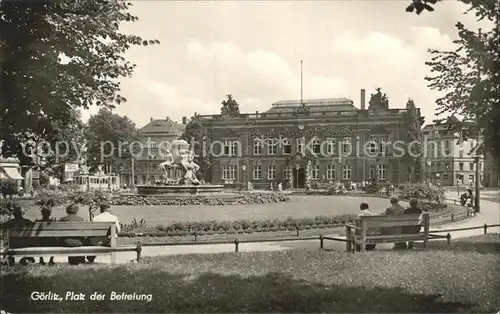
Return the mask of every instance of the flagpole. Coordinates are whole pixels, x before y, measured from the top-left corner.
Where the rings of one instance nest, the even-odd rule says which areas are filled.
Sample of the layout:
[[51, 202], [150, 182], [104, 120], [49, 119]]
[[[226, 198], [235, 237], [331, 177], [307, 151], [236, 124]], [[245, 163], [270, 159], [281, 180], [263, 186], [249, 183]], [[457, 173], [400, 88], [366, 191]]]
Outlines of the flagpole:
[[300, 101], [302, 106], [303, 104], [303, 60], [301, 60], [301, 99]]

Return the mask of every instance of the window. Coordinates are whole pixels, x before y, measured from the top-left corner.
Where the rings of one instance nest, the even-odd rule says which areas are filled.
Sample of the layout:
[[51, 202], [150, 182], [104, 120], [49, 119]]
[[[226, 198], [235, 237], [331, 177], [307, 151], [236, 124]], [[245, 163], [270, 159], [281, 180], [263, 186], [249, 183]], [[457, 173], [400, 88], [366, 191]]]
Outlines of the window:
[[448, 170], [450, 169], [450, 163], [449, 162], [445, 162], [445, 169]]
[[311, 171], [311, 176], [313, 180], [315, 180], [319, 179], [319, 165], [313, 165]]
[[255, 165], [253, 168], [253, 180], [261, 180], [262, 176], [262, 172], [261, 167], [260, 165]]
[[157, 148], [157, 143], [155, 141], [151, 141], [150, 143], [149, 141], [149, 148]]
[[343, 140], [342, 145], [342, 153], [345, 154], [350, 154], [352, 152], [351, 149], [351, 143], [350, 139], [347, 138]]
[[236, 141], [230, 141], [226, 140], [224, 143], [224, 155], [232, 156], [236, 156], [237, 154], [237, 148], [238, 142]]
[[370, 180], [374, 179], [375, 173], [374, 169], [374, 165], [370, 165], [369, 168], [368, 179]]
[[351, 178], [351, 166], [348, 164], [347, 164], [343, 166], [342, 177], [343, 180], [350, 180]]
[[270, 165], [268, 168], [268, 180], [275, 180], [276, 178], [276, 166], [274, 165]]
[[377, 174], [379, 179], [382, 180], [387, 180], [387, 166], [385, 165], [377, 165]]
[[480, 161], [479, 166], [479, 170], [482, 171], [483, 171], [483, 165]]
[[327, 167], [327, 171], [326, 176], [327, 180], [334, 180], [335, 178], [335, 165], [328, 165]]
[[446, 155], [449, 155], [450, 153], [450, 142], [449, 140], [445, 140], [444, 143], [444, 150]]
[[448, 180], [449, 178], [449, 176], [446, 172], [443, 176], [443, 180]]
[[326, 140], [327, 146], [327, 154], [329, 155], [333, 155], [335, 152], [335, 139], [331, 139], [331, 138]]
[[369, 142], [368, 149], [368, 153], [371, 154], [375, 154], [377, 150], [377, 147], [376, 140], [372, 140]]
[[260, 155], [262, 154], [262, 150], [263, 146], [262, 139], [254, 139], [253, 152], [254, 155]]
[[384, 139], [380, 139], [379, 144], [379, 152], [383, 154], [384, 153], [386, 152], [386, 140]]
[[304, 140], [300, 138], [298, 138], [297, 141], [297, 152], [300, 153], [304, 153]]
[[313, 147], [313, 153], [318, 154], [321, 152], [320, 147], [320, 141], [317, 139], [316, 138], [313, 142], [312, 149]]
[[234, 165], [227, 165], [223, 167], [222, 179], [225, 180], [236, 180], [237, 172], [236, 166]]
[[474, 169], [474, 163], [472, 162], [470, 163], [469, 164], [470, 171], [474, 171], [475, 167]]
[[289, 170], [288, 168], [284, 168], [283, 171], [283, 178], [284, 180], [288, 180], [289, 178]]
[[283, 139], [282, 144], [283, 142], [283, 154], [291, 154], [291, 141], [288, 139]]
[[474, 175], [472, 174], [470, 175], [469, 176], [469, 182], [474, 182]]
[[276, 155], [277, 151], [277, 141], [274, 139], [270, 139], [266, 142], [268, 142], [268, 154], [271, 155]]
[[460, 162], [459, 165], [459, 171], [463, 171], [464, 169], [464, 163]]
[[232, 141], [231, 144], [231, 150], [230, 152], [232, 156], [236, 156], [237, 155], [238, 141]]

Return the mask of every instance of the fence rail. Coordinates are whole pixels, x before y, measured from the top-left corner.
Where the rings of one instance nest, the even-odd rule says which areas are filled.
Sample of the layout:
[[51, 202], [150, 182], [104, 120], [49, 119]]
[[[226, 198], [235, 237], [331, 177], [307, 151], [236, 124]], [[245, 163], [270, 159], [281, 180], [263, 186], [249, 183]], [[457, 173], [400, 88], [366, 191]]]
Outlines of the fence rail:
[[[266, 239], [240, 240], [237, 238], [232, 241], [225, 240], [217, 241], [178, 242], [150, 243], [142, 243], [138, 241], [136, 246], [123, 246], [108, 250], [111, 252], [136, 252], [136, 260], [141, 261], [142, 249], [144, 247], [169, 246], [193, 246], [198, 245], [231, 244], [235, 244], [235, 252], [239, 252], [239, 244], [244, 243], [271, 243], [299, 241], [303, 241], [320, 240], [320, 249], [324, 249], [324, 240], [348, 242], [348, 240], [341, 237], [332, 237], [321, 235], [320, 236], [300, 237], [272, 239]], [[475, 227], [459, 228], [452, 229], [434, 230], [428, 231], [431, 233], [448, 233], [443, 238], [451, 239], [449, 232], [462, 231], [478, 229], [483, 229], [485, 234], [487, 234], [488, 228], [500, 227], [500, 224], [489, 225], [485, 224], [484, 225]], [[1, 250], [0, 255], [4, 256], [9, 255], [8, 250]]]

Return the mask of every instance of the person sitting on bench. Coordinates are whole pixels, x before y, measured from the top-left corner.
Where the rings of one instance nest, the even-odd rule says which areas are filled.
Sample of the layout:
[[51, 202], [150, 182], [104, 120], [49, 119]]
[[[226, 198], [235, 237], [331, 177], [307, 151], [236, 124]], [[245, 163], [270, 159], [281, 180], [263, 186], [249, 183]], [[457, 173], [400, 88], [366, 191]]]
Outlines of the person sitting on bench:
[[[77, 215], [79, 211], [79, 207], [75, 204], [70, 204], [66, 209], [67, 215], [61, 218], [60, 221], [73, 222], [83, 222], [84, 220], [83, 218]], [[61, 243], [65, 246], [70, 247], [74, 247], [83, 246], [86, 238], [80, 237], [75, 238], [63, 238]], [[73, 265], [84, 264], [85, 262], [85, 257], [77, 256], [69, 256], [68, 259], [69, 264]]]
[[[4, 226], [9, 229], [15, 229], [13, 228], [23, 227], [28, 224], [32, 223], [32, 221], [23, 217], [24, 215], [24, 211], [22, 207], [18, 205], [13, 205], [13, 210], [12, 215], [13, 213], [14, 218], [5, 222]], [[10, 244], [11, 247], [15, 248], [28, 247], [33, 244], [27, 239], [20, 239], [20, 240]], [[35, 263], [35, 259], [32, 257], [22, 257], [19, 262], [22, 265], [26, 265], [29, 263]], [[14, 266], [15, 261], [15, 257], [9, 257], [9, 264]]]
[[[107, 204], [100, 204], [100, 214], [94, 217], [93, 222], [115, 222], [117, 236], [120, 231], [120, 225], [118, 217], [114, 215], [110, 212], [111, 207]], [[94, 237], [89, 239], [89, 245], [96, 246], [110, 246], [110, 235], [107, 237]], [[87, 260], [92, 263], [95, 261], [96, 256], [87, 256]]]
[[[405, 208], [400, 205], [398, 196], [394, 195], [389, 198], [391, 199], [390, 200], [391, 206], [386, 209], [385, 214], [386, 215], [390, 216], [391, 215], [403, 215], [405, 210]], [[390, 228], [385, 228], [384, 233], [393, 235], [402, 234], [403, 230], [401, 227], [392, 227]], [[394, 244], [394, 249], [406, 249], [406, 242], [399, 242]]]
[[[358, 213], [358, 217], [367, 216], [372, 216], [376, 214], [370, 210], [368, 204], [363, 202], [363, 203], [360, 204], [360, 212]], [[376, 245], [377, 244], [366, 244], [365, 249], [367, 250], [371, 250], [375, 249]], [[356, 246], [356, 250], [359, 251], [361, 250], [361, 245], [357, 244]]]
[[[422, 210], [418, 207], [418, 200], [414, 198], [410, 199], [409, 204], [410, 205], [404, 212], [404, 214], [422, 214]], [[420, 232], [421, 226], [419, 225], [415, 225], [417, 226], [408, 226], [404, 228], [404, 233], [407, 234], [417, 234]], [[413, 249], [414, 247], [414, 243], [412, 242], [408, 242], [408, 244], [407, 248], [409, 249]]]
[[[55, 220], [51, 218], [50, 218], [52, 211], [50, 207], [48, 206], [43, 206], [41, 209], [42, 219], [36, 220], [38, 222], [49, 222]], [[39, 239], [39, 245], [43, 247], [46, 247], [57, 246], [57, 242], [56, 238], [42, 238], [44, 239]], [[39, 257], [39, 264], [44, 265], [46, 264], [43, 257]], [[49, 260], [49, 265], [54, 265], [54, 258], [52, 255]]]

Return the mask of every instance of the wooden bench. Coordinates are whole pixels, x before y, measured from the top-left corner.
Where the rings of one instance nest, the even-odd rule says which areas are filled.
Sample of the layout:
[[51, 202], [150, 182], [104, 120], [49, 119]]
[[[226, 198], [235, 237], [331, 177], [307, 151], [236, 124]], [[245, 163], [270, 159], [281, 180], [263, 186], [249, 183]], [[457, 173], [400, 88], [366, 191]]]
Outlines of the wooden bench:
[[[54, 221], [52, 222], [36, 222], [12, 228], [4, 228], [4, 249], [2, 253], [4, 258], [27, 257], [74, 256], [97, 256], [110, 255], [112, 264], [116, 263], [116, 250], [117, 245], [116, 230], [116, 225], [111, 222], [66, 222]], [[37, 242], [38, 239], [48, 238], [57, 239], [59, 246], [61, 238], [102, 237], [106, 237], [110, 235], [110, 246], [89, 246], [87, 245], [75, 247], [56, 246], [52, 247], [38, 246], [16, 247], [12, 247], [8, 244], [15, 243], [22, 243], [23, 240], [28, 243]]]
[[[430, 221], [428, 212], [421, 215], [417, 214], [391, 215], [361, 216], [357, 226], [349, 225], [345, 225], [346, 229], [346, 251], [351, 252], [356, 252], [356, 244], [360, 247], [361, 252], [364, 252], [367, 244], [423, 241], [424, 249], [427, 248], [429, 240], [446, 238], [449, 246], [449, 236], [437, 235], [429, 233], [429, 227]], [[420, 226], [423, 231], [409, 233], [405, 233], [405, 227]], [[402, 228], [394, 234], [395, 230], [390, 228]], [[382, 232], [374, 232], [374, 230], [379, 230]]]

